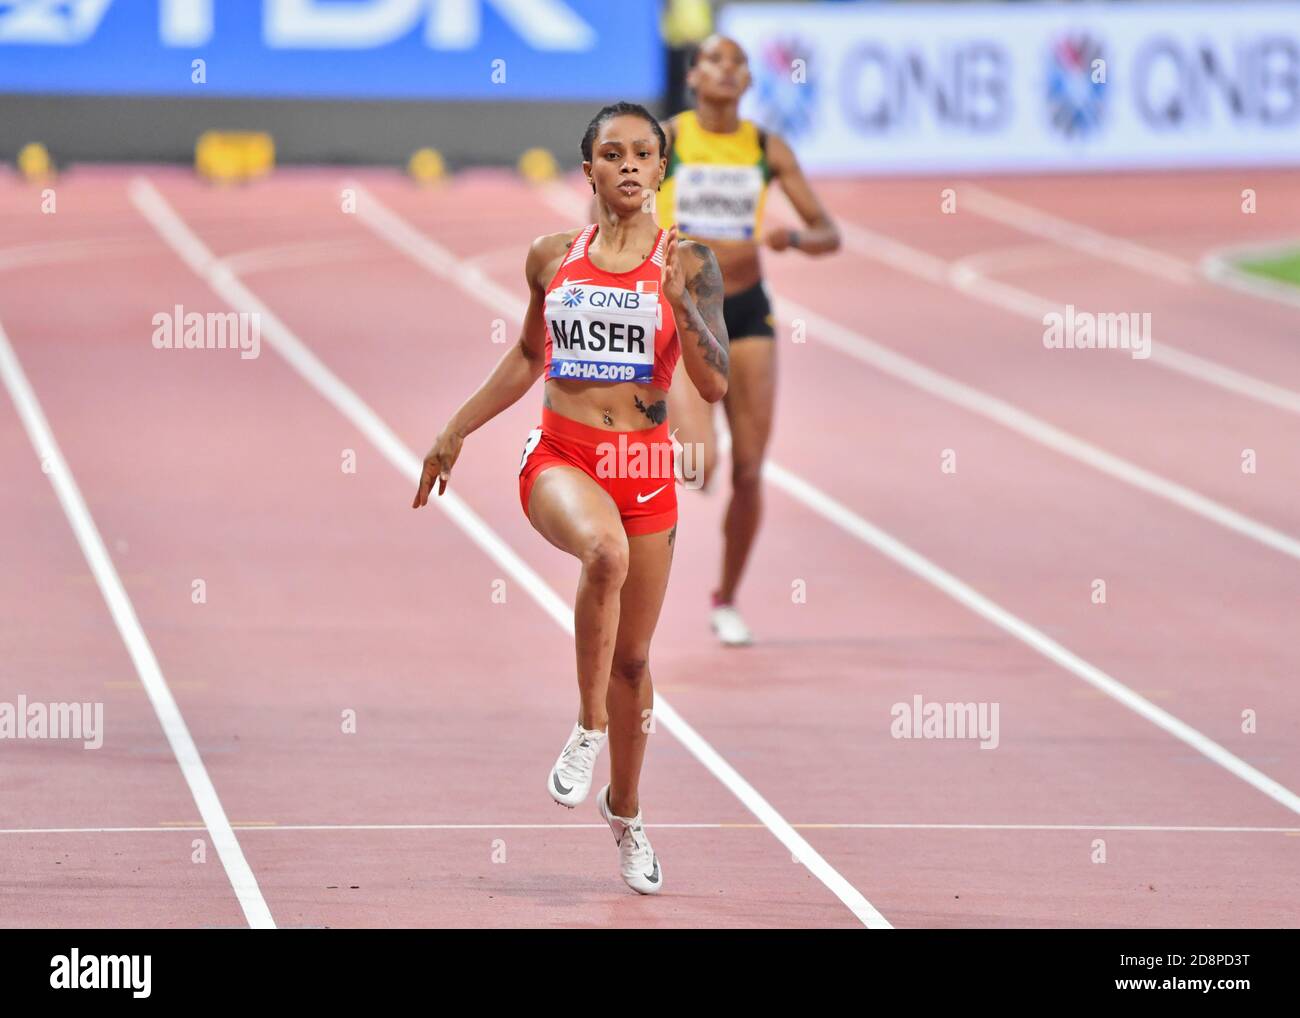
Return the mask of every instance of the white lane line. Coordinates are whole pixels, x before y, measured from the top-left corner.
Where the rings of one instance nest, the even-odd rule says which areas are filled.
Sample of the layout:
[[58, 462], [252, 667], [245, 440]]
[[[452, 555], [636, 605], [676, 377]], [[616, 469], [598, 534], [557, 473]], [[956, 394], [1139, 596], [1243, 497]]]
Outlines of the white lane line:
[[[1300, 797], [1177, 718], [1069, 650], [806, 481], [769, 459], [764, 466], [764, 478], [837, 526], [872, 547], [1010, 635], [1193, 748], [1292, 811], [1300, 814]], [[1054, 449], [1165, 498], [1300, 559], [1300, 542], [1260, 525], [1185, 488], [1175, 485], [1067, 434], [1003, 402], [931, 370], [787, 300], [778, 297], [778, 304], [807, 323], [811, 335], [926, 391], [958, 403]], [[568, 200], [555, 191], [552, 205], [567, 216], [575, 212]]]
[[1011, 246], [986, 249], [969, 255], [962, 256], [951, 263], [951, 270], [965, 265], [981, 273], [1001, 273], [1026, 268], [1041, 268], [1047, 265], [1073, 264], [1074, 253], [1047, 242], [1035, 241]]
[[222, 260], [234, 273], [247, 275], [254, 272], [302, 267], [346, 260], [354, 261], [372, 252], [369, 245], [354, 242], [318, 241], [271, 246], [243, 251], [226, 256]]
[[[1064, 305], [1049, 300], [1018, 287], [991, 278], [975, 267], [969, 259], [959, 259], [950, 265], [947, 280], [950, 286], [962, 293], [1016, 314], [1032, 319], [1041, 324], [1049, 313], [1063, 312]], [[850, 249], [863, 254], [859, 244], [859, 231], [855, 228], [853, 237], [849, 242]], [[1152, 344], [1153, 356], [1155, 345], [1154, 339]]]
[[[1110, 831], [1144, 833], [1265, 833], [1300, 834], [1300, 827], [1120, 825], [1094, 824], [1039, 824], [861, 823], [814, 822], [790, 824], [797, 829], [835, 830], [1044, 832], [1063, 831]], [[607, 824], [576, 823], [490, 823], [456, 824], [450, 823], [364, 824], [235, 824], [235, 829], [253, 831], [331, 832], [550, 830], [554, 831], [605, 829]], [[0, 829], [0, 835], [100, 834], [194, 832], [206, 829], [198, 825], [169, 825], [146, 827], [18, 828]], [[686, 830], [742, 830], [767, 831], [767, 827], [760, 823], [721, 822], [647, 824], [648, 828]]]
[[1193, 265], [1169, 254], [1068, 220], [964, 181], [956, 186], [958, 210], [969, 211], [1021, 231], [1167, 281], [1186, 286], [1194, 284], [1198, 278]]
[[850, 250], [863, 254], [904, 270], [928, 282], [938, 285], [947, 285], [950, 281], [950, 262], [884, 234], [869, 230], [855, 223], [845, 220], [837, 220], [837, 225], [843, 238]]
[[1220, 363], [1171, 346], [1156, 338], [1152, 343], [1151, 362], [1260, 403], [1292, 413], [1300, 414], [1300, 392], [1271, 383], [1228, 367]]
[[1262, 297], [1295, 307], [1300, 307], [1300, 286], [1245, 271], [1236, 264], [1237, 260], [1267, 259], [1300, 249], [1300, 238], [1293, 237], [1288, 240], [1265, 244], [1237, 245], [1219, 248], [1206, 252], [1200, 263], [1201, 272], [1212, 282], [1258, 297]]
[[[846, 249], [855, 254], [878, 261], [892, 268], [907, 272], [931, 284], [949, 287], [969, 297], [1032, 320], [1042, 325], [1045, 314], [1063, 311], [1063, 304], [989, 277], [980, 269], [979, 255], [950, 262], [853, 222], [840, 220], [839, 225]], [[1292, 413], [1300, 414], [1300, 393], [1177, 348], [1158, 336], [1152, 342], [1150, 363], [1242, 397]]]
[[1295, 813], [1300, 813], [1300, 797], [1195, 729], [1087, 661], [837, 501], [774, 462], [768, 461], [764, 468], [768, 480], [823, 517], [862, 540], [910, 572], [939, 589], [958, 603], [1186, 744]]
[[[1061, 312], [1065, 305], [1003, 282], [990, 278], [976, 268], [972, 259], [959, 259], [950, 263], [854, 223], [840, 221], [840, 227], [846, 248], [853, 253], [879, 261], [892, 268], [908, 272], [932, 284], [945, 285], [969, 297], [1032, 320], [1041, 326], [1048, 312]], [[1287, 412], [1300, 414], [1300, 393], [1275, 384], [1173, 346], [1158, 335], [1153, 338], [1149, 363], [1243, 397]], [[909, 257], [899, 257], [900, 247], [910, 251]]]
[[[101, 238], [73, 241], [54, 242], [0, 249], [0, 272], [14, 271], [33, 266], [84, 260], [141, 256], [156, 253], [156, 244], [132, 238], [120, 239]], [[260, 271], [356, 259], [375, 252], [370, 245], [354, 241], [345, 243], [331, 242], [315, 242], [280, 245], [238, 252], [222, 259], [233, 271], [245, 274]]]
[[397, 248], [430, 272], [452, 283], [470, 295], [510, 318], [521, 321], [527, 309], [527, 301], [489, 276], [481, 267], [460, 258], [387, 208], [358, 183], [349, 181], [345, 186], [355, 189], [358, 199], [357, 218], [389, 244]]
[[[390, 428], [226, 267], [216, 263], [211, 253], [147, 179], [134, 178], [128, 191], [135, 206], [192, 269], [209, 283], [213, 290], [233, 308], [261, 314], [264, 339], [294, 367], [313, 387], [352, 422], [412, 484], [418, 484], [423, 460], [403, 444]], [[660, 694], [656, 698], [656, 719], [673, 735], [761, 821], [783, 845], [869, 928], [893, 928], [874, 906], [799, 835], [779, 813], [677, 713]], [[515, 578], [548, 615], [569, 634], [574, 634], [573, 609], [459, 497], [450, 492], [432, 500], [488, 555]], [[456, 258], [430, 241], [417, 246], [432, 268], [478, 298], [508, 303], [522, 317], [523, 303], [477, 271], [463, 269]], [[358, 218], [390, 240], [374, 217], [378, 202], [357, 184]], [[400, 236], [411, 244], [410, 231], [390, 237], [395, 244]]]
[[118, 239], [106, 237], [18, 246], [0, 249], [0, 271], [12, 271], [32, 266], [78, 260], [117, 258], [147, 253], [149, 247], [141, 245], [139, 239]]
[[1294, 559], [1300, 559], [1300, 540], [1079, 438], [1007, 402], [925, 366], [779, 295], [776, 302], [783, 310], [783, 317], [802, 319], [807, 327], [807, 335], [816, 342], [824, 344], [928, 393], [1003, 426], [1025, 438], [1226, 529]]
[[251, 928], [275, 928], [273, 919], [148, 640], [86, 504], [8, 338], [0, 324], [0, 374], [42, 464], [47, 465], [51, 483], [134, 664], [200, 814]]
[[490, 266], [518, 269], [519, 254], [518, 244], [482, 252], [464, 259], [464, 263], [486, 271]]

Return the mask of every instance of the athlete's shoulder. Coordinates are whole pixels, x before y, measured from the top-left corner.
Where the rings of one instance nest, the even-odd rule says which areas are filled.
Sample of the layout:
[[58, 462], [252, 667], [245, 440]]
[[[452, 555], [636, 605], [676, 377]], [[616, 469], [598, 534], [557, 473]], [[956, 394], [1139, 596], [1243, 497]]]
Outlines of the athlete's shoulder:
[[746, 118], [740, 118], [741, 130], [750, 133], [757, 141], [761, 149], [766, 153], [768, 142], [777, 135], [769, 131], [756, 121]]
[[526, 275], [529, 281], [544, 284], [539, 278], [547, 266], [563, 257], [584, 228], [570, 230], [537, 236], [531, 243], [526, 260]]
[[682, 252], [698, 259], [711, 257], [713, 253], [707, 244], [698, 240], [681, 237], [679, 240], [679, 247]]
[[783, 136], [776, 132], [766, 131], [760, 127], [759, 132], [760, 142], [769, 164], [777, 174], [783, 170], [797, 165], [797, 158], [793, 150]]
[[575, 240], [585, 227], [581, 227], [565, 231], [537, 236], [531, 243], [529, 252], [530, 256], [536, 255], [545, 258], [553, 258], [567, 251]]
[[707, 244], [697, 241], [682, 238], [679, 242], [679, 249], [687, 262], [687, 273], [689, 279], [702, 278], [710, 282], [716, 277], [720, 281], [721, 277], [720, 268], [715, 254]]

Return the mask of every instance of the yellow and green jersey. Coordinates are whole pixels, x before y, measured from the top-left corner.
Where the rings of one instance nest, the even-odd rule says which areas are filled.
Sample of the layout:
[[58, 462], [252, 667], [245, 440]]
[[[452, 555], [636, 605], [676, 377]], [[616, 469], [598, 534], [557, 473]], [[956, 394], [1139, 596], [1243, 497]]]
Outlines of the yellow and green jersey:
[[749, 120], [741, 120], [739, 130], [729, 133], [713, 133], [700, 128], [695, 111], [685, 111], [674, 119], [674, 140], [667, 171], [656, 205], [660, 225], [666, 228], [676, 223], [682, 236], [702, 240], [759, 241], [766, 193], [772, 174], [767, 162], [765, 133]]

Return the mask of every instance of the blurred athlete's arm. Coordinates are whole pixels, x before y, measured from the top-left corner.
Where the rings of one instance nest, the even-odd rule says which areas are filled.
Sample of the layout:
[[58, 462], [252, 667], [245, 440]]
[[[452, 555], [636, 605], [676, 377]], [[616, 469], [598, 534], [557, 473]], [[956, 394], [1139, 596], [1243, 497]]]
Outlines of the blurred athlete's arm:
[[809, 254], [830, 253], [840, 247], [840, 234], [832, 219], [821, 204], [803, 172], [792, 149], [782, 138], [770, 133], [767, 140], [768, 162], [774, 176], [780, 183], [782, 190], [805, 224], [803, 229], [778, 228], [765, 231], [764, 244], [779, 252], [791, 246]]

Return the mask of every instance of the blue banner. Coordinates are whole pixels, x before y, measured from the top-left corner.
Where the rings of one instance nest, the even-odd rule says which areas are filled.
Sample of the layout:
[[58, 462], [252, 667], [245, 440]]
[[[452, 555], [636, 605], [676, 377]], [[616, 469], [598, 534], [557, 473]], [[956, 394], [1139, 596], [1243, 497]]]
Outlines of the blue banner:
[[274, 97], [382, 99], [583, 100], [649, 99], [663, 91], [665, 59], [653, 0], [271, 0], [0, 0], [0, 92], [159, 95], [201, 97]]

